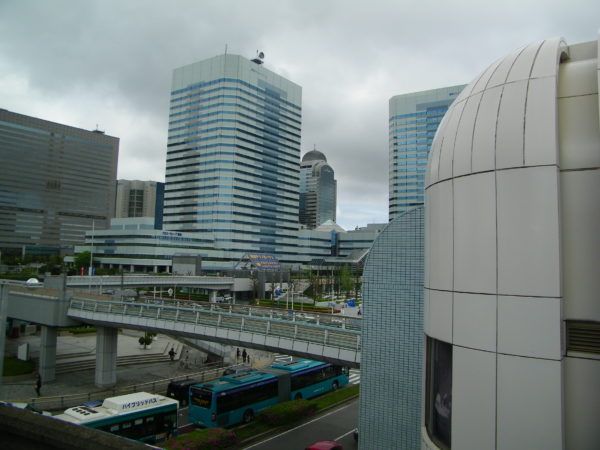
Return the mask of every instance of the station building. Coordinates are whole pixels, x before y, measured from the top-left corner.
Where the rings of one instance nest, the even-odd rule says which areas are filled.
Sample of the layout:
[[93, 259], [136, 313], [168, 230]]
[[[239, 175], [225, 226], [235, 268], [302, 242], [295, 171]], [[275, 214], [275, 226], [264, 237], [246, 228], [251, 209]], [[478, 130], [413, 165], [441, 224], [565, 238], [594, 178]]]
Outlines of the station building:
[[425, 377], [422, 437], [422, 449], [597, 449], [600, 436], [596, 413], [600, 407], [600, 313], [598, 268], [600, 264], [600, 202], [600, 154], [598, 40], [569, 46], [563, 39], [555, 38], [529, 44], [496, 61], [469, 84], [448, 110], [434, 140], [427, 167], [425, 199]]

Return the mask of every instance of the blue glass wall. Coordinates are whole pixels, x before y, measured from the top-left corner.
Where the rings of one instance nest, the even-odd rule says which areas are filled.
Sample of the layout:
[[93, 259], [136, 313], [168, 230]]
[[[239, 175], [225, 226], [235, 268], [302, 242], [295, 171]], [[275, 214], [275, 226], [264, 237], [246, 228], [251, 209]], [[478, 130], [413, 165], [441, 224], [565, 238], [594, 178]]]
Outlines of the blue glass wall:
[[465, 86], [461, 85], [395, 96], [390, 99], [389, 140], [389, 215], [390, 221], [400, 214], [416, 206], [424, 205], [424, 187], [425, 173], [429, 151], [438, 127], [448, 108]]

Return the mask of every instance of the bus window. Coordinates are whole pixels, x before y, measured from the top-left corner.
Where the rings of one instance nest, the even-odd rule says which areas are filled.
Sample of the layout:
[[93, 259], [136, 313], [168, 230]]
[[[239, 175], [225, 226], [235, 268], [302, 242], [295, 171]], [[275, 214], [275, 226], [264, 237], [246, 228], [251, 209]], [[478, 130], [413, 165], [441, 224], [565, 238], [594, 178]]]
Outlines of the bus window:
[[206, 389], [191, 387], [191, 404], [204, 408], [210, 409], [211, 407], [212, 395], [212, 391]]
[[117, 424], [110, 426], [110, 432], [113, 433], [117, 432], [119, 429], [119, 425]]
[[143, 424], [144, 421], [143, 418], [139, 418], [134, 421], [134, 425], [137, 426]]

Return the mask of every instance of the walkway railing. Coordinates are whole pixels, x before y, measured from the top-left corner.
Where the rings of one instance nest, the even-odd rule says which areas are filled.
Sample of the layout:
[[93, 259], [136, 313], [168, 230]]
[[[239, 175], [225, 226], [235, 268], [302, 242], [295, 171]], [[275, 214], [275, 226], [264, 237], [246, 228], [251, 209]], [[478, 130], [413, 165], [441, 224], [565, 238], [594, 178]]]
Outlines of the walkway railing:
[[80, 405], [87, 401], [94, 400], [102, 400], [106, 398], [130, 393], [141, 392], [151, 392], [166, 395], [168, 384], [173, 381], [192, 379], [200, 382], [207, 381], [218, 378], [222, 375], [223, 367], [220, 363], [215, 366], [201, 372], [183, 375], [171, 378], [121, 387], [117, 387], [89, 393], [75, 394], [34, 398], [7, 400], [14, 402], [22, 402], [27, 403], [39, 410], [48, 411], [60, 411], [72, 407]]
[[[191, 324], [291, 339], [295, 341], [313, 343], [335, 348], [361, 352], [361, 319], [336, 315], [282, 310], [236, 305], [203, 304], [186, 302], [172, 303], [157, 300], [156, 303], [121, 302], [77, 298], [71, 298], [68, 315], [73, 318], [93, 321], [88, 312], [108, 314], [116, 326], [130, 326], [132, 317], [146, 318], [161, 321], [161, 329], [165, 332], [175, 332], [175, 324]], [[202, 338], [203, 334], [198, 334], [197, 338]]]
[[121, 276], [67, 276], [66, 283], [68, 287], [86, 287], [90, 286], [97, 287], [112, 287], [155, 286], [199, 286], [223, 288], [232, 287], [235, 281], [234, 277], [186, 276], [173, 275], [169, 276], [159, 275], [144, 275], [128, 274]]

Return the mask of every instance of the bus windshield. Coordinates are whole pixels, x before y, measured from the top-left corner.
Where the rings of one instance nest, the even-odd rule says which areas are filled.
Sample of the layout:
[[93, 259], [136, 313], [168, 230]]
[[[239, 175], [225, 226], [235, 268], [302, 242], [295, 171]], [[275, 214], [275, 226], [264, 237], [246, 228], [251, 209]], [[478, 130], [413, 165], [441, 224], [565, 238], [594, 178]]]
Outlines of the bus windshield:
[[191, 404], [204, 408], [210, 409], [212, 400], [213, 392], [208, 389], [200, 387], [191, 387], [190, 392], [191, 390]]

